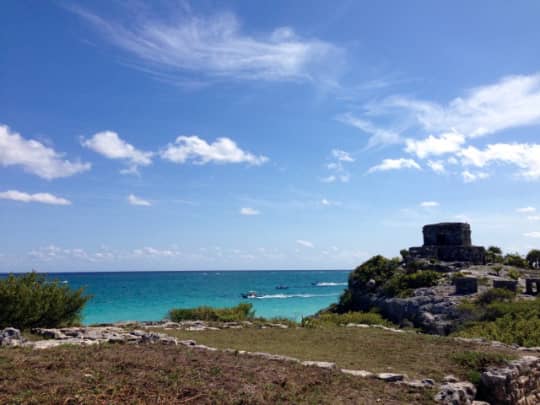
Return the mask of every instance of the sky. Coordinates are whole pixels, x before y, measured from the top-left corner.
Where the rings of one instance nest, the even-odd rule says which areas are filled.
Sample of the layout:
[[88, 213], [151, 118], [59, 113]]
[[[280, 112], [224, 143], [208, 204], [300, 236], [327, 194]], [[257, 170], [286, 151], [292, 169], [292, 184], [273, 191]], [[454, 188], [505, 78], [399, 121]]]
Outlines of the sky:
[[501, 246], [505, 252], [525, 252], [540, 245], [540, 3], [536, 1], [376, 1], [173, 1], [56, 1], [4, 0], [0, 10], [0, 272], [47, 271], [351, 269], [376, 253], [395, 257], [401, 248], [422, 245], [422, 225], [442, 221], [471, 223], [474, 244]]

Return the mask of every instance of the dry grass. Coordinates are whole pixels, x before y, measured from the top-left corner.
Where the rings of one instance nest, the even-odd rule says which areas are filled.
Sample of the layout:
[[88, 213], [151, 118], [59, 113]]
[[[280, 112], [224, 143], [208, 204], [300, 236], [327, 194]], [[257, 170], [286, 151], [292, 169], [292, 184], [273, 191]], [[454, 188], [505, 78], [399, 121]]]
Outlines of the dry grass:
[[240, 356], [229, 353], [198, 351], [179, 346], [143, 345], [128, 345], [122, 346], [103, 345], [88, 347], [71, 347], [67, 346], [41, 351], [25, 349], [0, 348], [0, 403], [51, 404], [74, 404], [85, 403], [100, 404], [119, 403], [144, 404], [277, 404], [281, 403], [378, 404], [431, 404], [432, 392], [410, 390], [402, 386], [348, 376], [337, 372], [311, 367], [305, 367], [289, 362], [266, 361], [250, 356]]
[[315, 329], [298, 328], [290, 329], [228, 329], [216, 331], [191, 332], [185, 331], [162, 331], [183, 339], [193, 339], [199, 343], [223, 349], [227, 348], [251, 351], [260, 351], [291, 356], [304, 360], [330, 361], [336, 362], [339, 368], [362, 369], [377, 372], [391, 372], [406, 373], [409, 377], [442, 379], [445, 375], [453, 374], [466, 378], [469, 370], [459, 365], [453, 359], [455, 355], [467, 351], [496, 352], [511, 356], [516, 355], [512, 351], [471, 344], [460, 343], [448, 338], [412, 333], [396, 333], [373, 328], [365, 329], [335, 327]]

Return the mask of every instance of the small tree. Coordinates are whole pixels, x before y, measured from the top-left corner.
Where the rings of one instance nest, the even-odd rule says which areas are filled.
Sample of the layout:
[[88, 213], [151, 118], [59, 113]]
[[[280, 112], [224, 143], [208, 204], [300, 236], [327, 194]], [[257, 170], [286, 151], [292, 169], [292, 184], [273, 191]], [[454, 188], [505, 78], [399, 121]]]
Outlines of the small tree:
[[496, 246], [489, 246], [486, 252], [486, 261], [489, 263], [501, 263], [503, 262], [502, 249]]
[[539, 269], [540, 267], [540, 250], [536, 249], [533, 249], [527, 254], [526, 259], [530, 267], [535, 269]]
[[57, 281], [49, 281], [42, 275], [34, 272], [16, 276], [12, 274], [0, 281], [0, 328], [11, 326], [21, 329], [29, 329], [35, 327], [55, 327], [72, 325], [79, 322], [82, 309], [91, 296], [83, 296], [83, 289], [75, 290], [70, 289], [67, 285], [61, 284]]

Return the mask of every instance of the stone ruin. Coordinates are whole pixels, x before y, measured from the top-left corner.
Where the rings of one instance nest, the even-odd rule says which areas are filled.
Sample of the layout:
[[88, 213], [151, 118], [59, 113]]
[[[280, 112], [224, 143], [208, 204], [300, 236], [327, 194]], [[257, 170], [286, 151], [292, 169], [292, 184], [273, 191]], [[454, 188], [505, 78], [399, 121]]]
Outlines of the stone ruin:
[[477, 246], [473, 246], [471, 240], [471, 229], [469, 224], [465, 223], [440, 223], [423, 226], [423, 232], [424, 244], [420, 247], [411, 247], [409, 250], [409, 258], [413, 260], [418, 259], [433, 259], [446, 262], [464, 262], [474, 264], [485, 264], [485, 260], [486, 251], [484, 247]]

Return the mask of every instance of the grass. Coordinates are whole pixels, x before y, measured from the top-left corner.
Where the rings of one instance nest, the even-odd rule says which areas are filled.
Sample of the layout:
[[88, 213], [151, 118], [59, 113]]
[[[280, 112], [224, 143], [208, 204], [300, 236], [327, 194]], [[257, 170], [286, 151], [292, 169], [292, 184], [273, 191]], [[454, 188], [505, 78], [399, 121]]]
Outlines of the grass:
[[344, 404], [371, 404], [382, 403], [391, 405], [408, 403], [423, 404], [432, 404], [432, 391], [408, 389], [402, 386], [348, 376], [335, 371], [303, 366], [289, 362], [263, 361], [259, 358], [228, 353], [191, 350], [181, 346], [141, 345], [101, 345], [85, 347], [72, 347], [66, 346], [48, 350], [37, 350], [6, 348], [0, 348], [0, 403], [21, 404], [137, 403], [168, 404], [281, 404], [285, 403], [306, 404], [321, 403]]
[[339, 368], [361, 369], [377, 372], [391, 372], [404, 373], [413, 378], [431, 378], [440, 379], [451, 373], [467, 379], [469, 369], [453, 360], [454, 356], [467, 351], [473, 351], [514, 355], [511, 351], [473, 344], [458, 342], [448, 338], [410, 333], [394, 333], [375, 328], [363, 329], [339, 327], [328, 328], [260, 329], [252, 328], [233, 330], [206, 331], [194, 332], [178, 330], [168, 330], [164, 332], [183, 339], [192, 339], [199, 343], [223, 349], [228, 348], [239, 350], [260, 351], [290, 356], [305, 360], [327, 361], [336, 362]]

